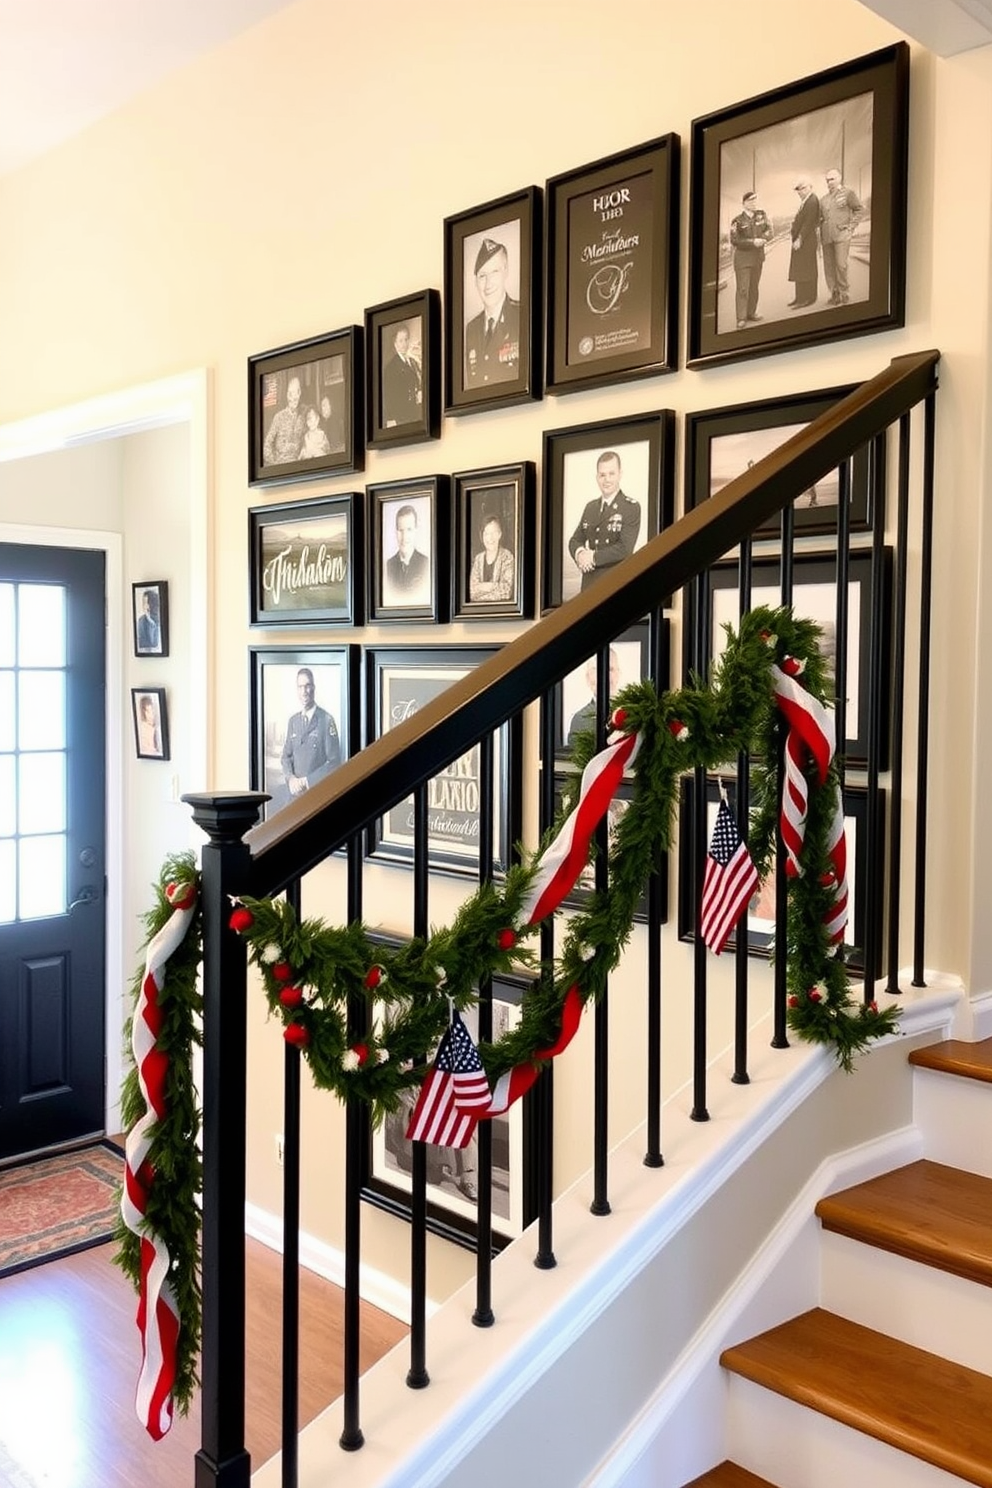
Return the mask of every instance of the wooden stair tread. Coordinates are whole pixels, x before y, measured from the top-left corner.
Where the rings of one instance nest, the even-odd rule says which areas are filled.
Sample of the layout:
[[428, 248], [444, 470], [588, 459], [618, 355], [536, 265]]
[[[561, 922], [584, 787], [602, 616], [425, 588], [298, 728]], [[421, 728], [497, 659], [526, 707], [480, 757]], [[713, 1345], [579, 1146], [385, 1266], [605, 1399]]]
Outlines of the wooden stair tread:
[[776, 1488], [766, 1479], [758, 1476], [728, 1460], [686, 1484], [684, 1488]]
[[814, 1309], [756, 1337], [726, 1349], [720, 1357], [724, 1367], [783, 1396], [984, 1488], [992, 1488], [992, 1378], [822, 1310]]
[[912, 1051], [909, 1055], [909, 1063], [923, 1067], [942, 1071], [985, 1082], [992, 1083], [992, 1037], [979, 1041], [946, 1040]]
[[927, 1160], [921, 1160], [820, 1200], [814, 1209], [825, 1229], [985, 1285], [992, 1285], [992, 1179]]

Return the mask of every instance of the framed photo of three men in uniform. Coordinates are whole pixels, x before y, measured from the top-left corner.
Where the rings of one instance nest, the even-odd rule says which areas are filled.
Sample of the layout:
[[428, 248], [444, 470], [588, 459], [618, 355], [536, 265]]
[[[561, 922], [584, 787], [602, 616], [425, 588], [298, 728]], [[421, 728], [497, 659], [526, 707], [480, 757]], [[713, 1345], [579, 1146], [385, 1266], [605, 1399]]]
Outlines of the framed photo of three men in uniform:
[[533, 185], [521, 191], [444, 219], [445, 364], [445, 413], [455, 415], [539, 400], [541, 395], [543, 305], [542, 272], [543, 192]]

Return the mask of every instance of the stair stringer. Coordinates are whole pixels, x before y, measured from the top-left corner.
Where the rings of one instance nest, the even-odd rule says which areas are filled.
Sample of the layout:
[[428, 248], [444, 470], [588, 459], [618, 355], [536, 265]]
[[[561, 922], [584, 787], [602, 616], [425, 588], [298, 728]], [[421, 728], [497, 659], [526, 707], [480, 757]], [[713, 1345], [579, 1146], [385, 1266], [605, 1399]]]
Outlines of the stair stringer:
[[[403, 1387], [409, 1357], [400, 1345], [363, 1379], [362, 1422], [367, 1446], [346, 1458], [340, 1451], [341, 1405], [334, 1405], [300, 1435], [300, 1488], [314, 1488], [332, 1479], [348, 1488], [487, 1488], [541, 1488], [549, 1482], [639, 1485], [672, 1486], [715, 1461], [714, 1422], [725, 1419], [716, 1358], [721, 1346], [743, 1332], [781, 1319], [813, 1297], [815, 1269], [786, 1245], [777, 1288], [754, 1274], [743, 1291], [737, 1279], [758, 1262], [806, 1187], [834, 1152], [905, 1131], [911, 1120], [911, 1086], [904, 1059], [916, 1037], [886, 1040], [845, 1077], [826, 1050], [803, 1045], [772, 1051], [767, 1025], [754, 1038], [749, 1087], [731, 1085], [729, 1057], [711, 1069], [710, 1122], [691, 1122], [688, 1090], [666, 1102], [663, 1125], [664, 1168], [643, 1167], [644, 1133], [638, 1130], [610, 1154], [610, 1216], [592, 1220], [588, 1174], [555, 1203], [555, 1245], [560, 1264], [549, 1273], [534, 1270], [532, 1232], [510, 1246], [494, 1263], [495, 1327], [473, 1329], [474, 1285], [457, 1292], [428, 1323], [429, 1389], [413, 1392]], [[909, 1026], [924, 1041], [946, 1032], [953, 997], [922, 998]], [[255, 1488], [277, 1488], [278, 1457], [254, 1475]], [[838, 1169], [838, 1185], [877, 1169]], [[892, 1163], [894, 1148], [873, 1158], [879, 1172]], [[682, 1476], [667, 1472], [664, 1461], [676, 1450]], [[808, 1190], [803, 1218], [812, 1214], [814, 1190]], [[756, 1301], [766, 1289], [775, 1294], [775, 1303]], [[814, 1196], [830, 1190], [824, 1174]], [[696, 1340], [710, 1327], [705, 1350]]]

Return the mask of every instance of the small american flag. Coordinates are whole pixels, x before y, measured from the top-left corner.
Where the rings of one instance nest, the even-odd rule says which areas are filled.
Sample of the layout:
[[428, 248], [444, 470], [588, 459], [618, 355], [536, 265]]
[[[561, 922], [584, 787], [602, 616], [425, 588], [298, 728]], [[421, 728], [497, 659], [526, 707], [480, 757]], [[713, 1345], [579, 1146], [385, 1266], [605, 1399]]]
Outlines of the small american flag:
[[700, 912], [700, 931], [707, 946], [716, 954], [720, 953], [759, 882], [758, 874], [745, 843], [741, 839], [734, 816], [725, 799], [721, 799], [707, 856]]
[[423, 1084], [406, 1133], [407, 1138], [455, 1148], [465, 1147], [471, 1139], [479, 1114], [488, 1110], [491, 1103], [491, 1092], [478, 1052], [460, 1015], [455, 1011], [449, 1026], [439, 1044], [434, 1064]]

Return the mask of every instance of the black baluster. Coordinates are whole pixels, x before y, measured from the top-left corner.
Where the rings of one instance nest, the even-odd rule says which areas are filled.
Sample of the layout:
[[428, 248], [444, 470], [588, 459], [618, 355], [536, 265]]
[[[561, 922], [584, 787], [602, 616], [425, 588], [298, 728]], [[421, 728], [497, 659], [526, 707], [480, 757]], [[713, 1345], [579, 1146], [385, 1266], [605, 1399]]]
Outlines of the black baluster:
[[914, 909], [913, 987], [926, 987], [924, 955], [928, 784], [930, 661], [935, 412], [935, 391], [927, 395], [924, 410], [924, 443], [922, 476], [920, 634], [919, 698], [918, 705], [916, 849]]
[[[361, 1178], [364, 1166], [364, 1149], [369, 1131], [369, 1117], [360, 1102], [350, 1098], [346, 1107], [345, 1258], [344, 1319], [344, 1370], [343, 1429], [338, 1442], [344, 1450], [357, 1450], [365, 1443], [360, 1424], [360, 1381], [361, 1301], [360, 1286], [361, 1236]], [[347, 844], [347, 911], [349, 923], [361, 921], [363, 913], [363, 855], [361, 834], [355, 834]], [[368, 1005], [362, 997], [351, 997], [348, 1008], [348, 1036], [350, 1046], [359, 1041], [368, 1033]]]
[[[426, 1144], [415, 1140], [412, 1144], [411, 1247], [411, 1362], [406, 1379], [409, 1387], [418, 1389], [426, 1386], [430, 1379], [426, 1363]], [[428, 806], [427, 785], [420, 785], [414, 794], [414, 936], [426, 938], [428, 933]]]
[[[300, 1145], [301, 1051], [286, 1043], [284, 1057], [283, 1172], [282, 1345], [282, 1453], [281, 1466], [282, 1488], [297, 1488], [298, 1476], [299, 1392], [299, 1295]], [[299, 920], [301, 916], [300, 881], [296, 878], [286, 889], [286, 902]]]
[[[661, 1147], [662, 1080], [661, 1075], [662, 1040], [662, 969], [661, 940], [664, 915], [661, 874], [656, 866], [647, 880], [647, 932], [648, 969], [647, 1014], [647, 1104], [645, 1165], [654, 1168], [664, 1165]], [[649, 675], [659, 695], [666, 689], [669, 681], [669, 658], [663, 643], [668, 632], [660, 611], [654, 610], [649, 618]]]
[[[593, 1197], [589, 1211], [600, 1218], [612, 1212], [608, 1196], [609, 1037], [608, 984], [604, 987], [595, 1007], [594, 1042], [594, 1082]], [[606, 724], [610, 703], [609, 646], [597, 655], [597, 691], [596, 722], [597, 748], [602, 749], [605, 743]], [[605, 815], [596, 832], [597, 854], [594, 867], [596, 893], [606, 893], [608, 886], [608, 823]]]
[[[477, 1327], [490, 1327], [495, 1319], [492, 1304], [491, 1280], [492, 1270], [492, 1121], [484, 1120], [477, 1125], [477, 1226], [476, 1267], [477, 1298], [472, 1320]], [[489, 734], [480, 742], [479, 787], [480, 796], [479, 869], [479, 884], [490, 883], [493, 875], [493, 845], [494, 823], [493, 800], [493, 737]], [[479, 984], [478, 1035], [480, 1042], [492, 1042], [492, 977], [487, 975]]]
[[[530, 1096], [532, 1117], [531, 1128], [535, 1197], [538, 1221], [538, 1246], [534, 1262], [538, 1269], [553, 1269], [557, 1264], [553, 1246], [553, 1155], [554, 1133], [554, 1073], [551, 1061], [537, 1081]], [[554, 764], [556, 740], [553, 694], [544, 694], [540, 701], [540, 727], [542, 771], [540, 780], [539, 829], [542, 838], [554, 822]], [[539, 926], [540, 961], [547, 966], [553, 965], [555, 944], [553, 916]]]

